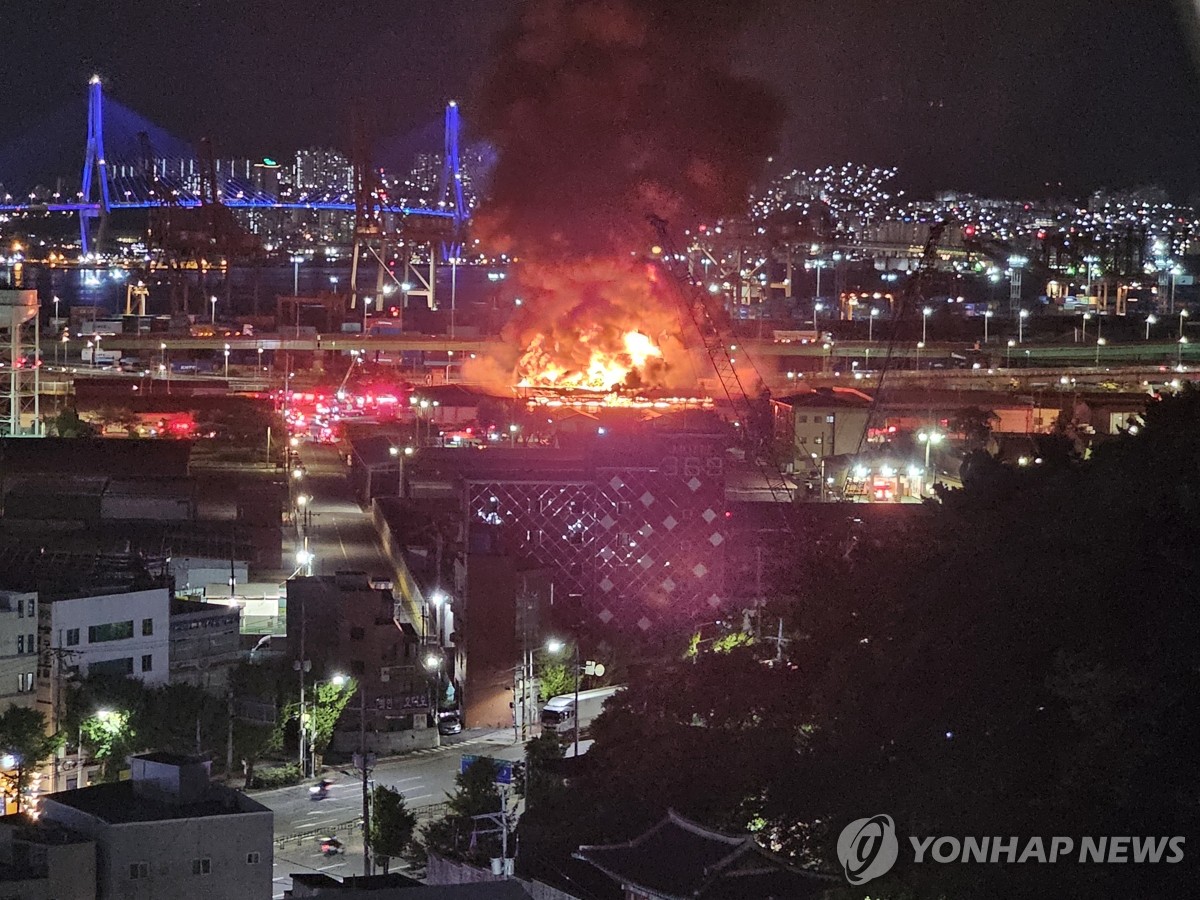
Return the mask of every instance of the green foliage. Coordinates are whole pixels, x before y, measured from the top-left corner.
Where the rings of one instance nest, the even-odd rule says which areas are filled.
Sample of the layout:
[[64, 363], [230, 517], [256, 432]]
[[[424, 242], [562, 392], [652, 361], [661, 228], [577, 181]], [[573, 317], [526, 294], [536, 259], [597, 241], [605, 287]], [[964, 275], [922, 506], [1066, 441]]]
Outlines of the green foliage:
[[[782, 664], [768, 665], [774, 646], [734, 646], [726, 652], [697, 649], [694, 662], [662, 663], [632, 682], [593, 724], [594, 744], [566, 802], [531, 804], [521, 824], [523, 851], [535, 858], [570, 852], [581, 844], [627, 840], [658, 820], [668, 807], [720, 829], [754, 830], [764, 842], [798, 860], [838, 871], [832, 844], [844, 823], [875, 811], [887, 811], [907, 835], [1051, 835], [1073, 827], [1082, 833], [1187, 835], [1200, 828], [1200, 810], [1181, 786], [1195, 784], [1200, 721], [1193, 702], [1200, 670], [1200, 606], [1195, 600], [1200, 568], [1200, 392], [1190, 388], [1148, 408], [1141, 430], [1109, 440], [1084, 462], [1064, 443], [1038, 467], [1011, 468], [979, 460], [965, 489], [944, 491], [942, 504], [914, 507], [883, 522], [831, 523], [797, 546], [792, 571], [773, 594], [795, 593], [796, 602], [772, 601], [787, 638]], [[905, 869], [902, 879], [872, 883], [872, 896], [1070, 896], [1183, 896], [1193, 891], [1179, 866], [1093, 867], [932, 866]]]
[[463, 859], [478, 863], [499, 855], [500, 840], [498, 835], [480, 835], [472, 842], [472, 834], [476, 829], [486, 830], [495, 826], [484, 823], [477, 824], [472, 816], [498, 813], [500, 809], [500, 794], [495, 782], [495, 768], [489, 759], [481, 757], [456, 776], [456, 790], [447, 795], [448, 812], [444, 817], [427, 825], [423, 831], [423, 838], [427, 848], [445, 856]]
[[290, 763], [281, 765], [257, 768], [249, 780], [248, 787], [257, 788], [273, 788], [284, 787], [299, 784], [304, 778], [298, 763]]
[[348, 679], [341, 687], [330, 682], [324, 682], [316, 685], [310, 697], [306, 698], [308, 709], [307, 727], [312, 729], [314, 750], [319, 755], [323, 755], [332, 737], [334, 728], [357, 689], [357, 682], [353, 679]]
[[408, 809], [402, 794], [386, 786], [377, 785], [372, 794], [372, 809], [368, 844], [375, 856], [381, 863], [386, 874], [391, 858], [400, 857], [407, 853], [412, 844], [416, 826], [416, 815]]
[[[553, 697], [569, 693], [574, 689], [574, 677], [571, 671], [572, 664], [563, 662], [556, 657], [546, 655], [538, 657], [537, 664], [537, 674], [540, 698], [543, 702]], [[559, 656], [565, 656], [569, 659], [573, 658], [564, 650]]]
[[713, 652], [720, 653], [728, 653], [738, 647], [748, 646], [753, 643], [753, 637], [748, 633], [741, 631], [734, 631], [714, 639], [712, 646]]
[[60, 748], [63, 742], [60, 735], [46, 735], [46, 718], [41, 712], [25, 707], [10, 705], [0, 716], [0, 752], [13, 755], [19, 762], [21, 778], [20, 787], [24, 787], [33, 771]]
[[564, 756], [565, 749], [555, 734], [547, 732], [525, 743], [525, 764], [515, 772], [515, 789], [518, 795], [526, 800], [528, 806], [534, 806], [546, 801], [548, 797], [562, 787], [562, 779], [549, 771], [550, 767]]

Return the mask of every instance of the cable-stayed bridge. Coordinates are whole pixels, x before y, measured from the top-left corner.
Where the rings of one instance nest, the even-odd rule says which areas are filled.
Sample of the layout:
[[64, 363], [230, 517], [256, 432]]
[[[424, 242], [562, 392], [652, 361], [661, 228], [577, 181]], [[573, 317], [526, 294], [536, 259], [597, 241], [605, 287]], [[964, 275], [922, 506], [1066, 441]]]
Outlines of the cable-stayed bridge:
[[[284, 197], [247, 171], [239, 171], [227, 161], [214, 159], [210, 146], [202, 145], [200, 151], [104, 93], [99, 77], [92, 77], [88, 87], [87, 130], [79, 190], [73, 197], [54, 194], [48, 198], [0, 196], [0, 212], [65, 212], [79, 214], [82, 253], [87, 254], [91, 248], [89, 222], [106, 217], [111, 211], [164, 208], [188, 209], [217, 204], [232, 209], [332, 210], [355, 213], [358, 218], [388, 214], [452, 220], [456, 232], [468, 214], [463, 198], [459, 153], [459, 117], [457, 105], [451, 102], [446, 109], [443, 169], [436, 198], [406, 199], [374, 184], [364, 193], [358, 176], [343, 190], [291, 190]], [[7, 169], [44, 150], [46, 136], [32, 135], [0, 151], [0, 183], [4, 183]], [[50, 141], [61, 141], [67, 123], [52, 120]]]

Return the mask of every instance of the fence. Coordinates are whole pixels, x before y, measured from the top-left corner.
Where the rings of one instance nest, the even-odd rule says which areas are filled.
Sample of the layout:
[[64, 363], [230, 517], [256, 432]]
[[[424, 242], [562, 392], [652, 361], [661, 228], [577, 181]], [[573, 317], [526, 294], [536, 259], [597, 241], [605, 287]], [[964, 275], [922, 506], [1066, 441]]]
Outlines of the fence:
[[[274, 845], [281, 849], [291, 846], [302, 846], [306, 843], [325, 837], [361, 830], [362, 818], [359, 816], [341, 823], [307, 831], [293, 833], [275, 838]], [[418, 828], [445, 815], [448, 809], [448, 803], [443, 802], [415, 807], [411, 810], [416, 817]]]

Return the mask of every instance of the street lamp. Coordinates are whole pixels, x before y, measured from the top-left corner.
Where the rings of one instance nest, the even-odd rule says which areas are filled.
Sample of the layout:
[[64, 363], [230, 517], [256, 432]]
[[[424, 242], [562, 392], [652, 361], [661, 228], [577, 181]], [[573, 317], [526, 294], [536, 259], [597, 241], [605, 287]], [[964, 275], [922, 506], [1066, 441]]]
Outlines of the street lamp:
[[1029, 310], [1021, 309], [1018, 314], [1018, 343], [1023, 343], [1023, 331], [1024, 321], [1029, 317]]
[[1184, 346], [1188, 343], [1188, 337], [1180, 335], [1177, 344], [1178, 344], [1177, 367], [1182, 368], [1182, 354]]
[[[312, 565], [315, 559], [314, 555], [306, 548], [296, 551], [295, 557], [298, 568], [303, 568], [306, 577], [312, 577]], [[307, 544], [307, 536], [305, 540]]]
[[[573, 646], [574, 691], [573, 718], [574, 756], [577, 760], [579, 753], [579, 736], [580, 732], [579, 711], [579, 697], [580, 675], [579, 650], [578, 639]], [[550, 639], [546, 645], [548, 651], [556, 655], [565, 649], [565, 644], [559, 639]]]
[[1099, 367], [1100, 349], [1107, 343], [1106, 339], [1102, 337], [1098, 337], [1096, 342], [1095, 361], [1095, 365]]
[[1006, 368], [1011, 368], [1011, 350], [1016, 345], [1016, 341], [1008, 338], [1006, 352]]
[[1151, 314], [1146, 317], [1145, 324], [1145, 340], [1149, 342], [1150, 336], [1150, 332], [1151, 326], [1157, 322], [1156, 315]]
[[57, 296], [53, 296], [54, 312], [54, 316], [55, 322], [53, 323], [55, 328], [58, 328], [60, 298]]
[[929, 306], [923, 308], [922, 313], [922, 345], [927, 341], [927, 325], [928, 317], [934, 312]]
[[211, 311], [211, 324], [215, 325], [215, 318], [216, 308], [218, 301], [218, 299], [215, 295], [210, 297]]
[[230, 346], [227, 342], [224, 346], [224, 376], [227, 381], [229, 375], [229, 368]]
[[314, 777], [317, 773], [315, 746], [317, 736], [316, 717], [320, 700], [319, 695], [319, 687], [324, 684], [331, 684], [340, 691], [347, 683], [348, 679], [344, 675], [336, 674], [328, 679], [317, 680], [312, 684], [311, 718], [309, 724], [304, 722], [305, 711], [301, 707], [301, 742], [307, 741], [307, 770], [302, 769], [302, 773]]
[[818, 313], [824, 308], [822, 303], [815, 302], [813, 308], [813, 327], [814, 335], [818, 334]]
[[[448, 598], [445, 592], [440, 589], [436, 589], [431, 595], [429, 599], [429, 604], [432, 609], [432, 628], [438, 645], [440, 648], [442, 638], [440, 624], [441, 610]], [[428, 642], [430, 628], [426, 624], [424, 639]]]
[[1082, 327], [1081, 336], [1084, 342], [1086, 342], [1086, 326], [1088, 321], [1092, 318], [1092, 314], [1089, 311], [1082, 314]]
[[[78, 729], [77, 752], [76, 768], [77, 766], [77, 787], [81, 788], [86, 786], [84, 779], [83, 749], [82, 745], [83, 735], [83, 720], [81, 718]], [[101, 708], [94, 713], [92, 717], [104, 722], [109, 721], [113, 716], [113, 712], [106, 708]]]
[[298, 254], [294, 254], [291, 258], [294, 268], [293, 296], [298, 296], [298, 276], [300, 264], [303, 260], [302, 256]]
[[880, 312], [877, 308], [871, 308], [869, 315], [869, 330], [868, 341], [873, 343], [873, 324], [875, 319], [879, 316]]
[[1185, 320], [1189, 315], [1188, 309], [1181, 309], [1179, 313], [1179, 336], [1184, 337], [1184, 328]]
[[923, 431], [918, 433], [917, 437], [919, 442], [923, 443], [925, 447], [925, 469], [928, 474], [930, 463], [931, 446], [940, 444], [944, 437], [942, 433], [935, 429], [927, 432]]
[[989, 341], [989, 322], [995, 313], [989, 309], [984, 312], [984, 342], [986, 345]]

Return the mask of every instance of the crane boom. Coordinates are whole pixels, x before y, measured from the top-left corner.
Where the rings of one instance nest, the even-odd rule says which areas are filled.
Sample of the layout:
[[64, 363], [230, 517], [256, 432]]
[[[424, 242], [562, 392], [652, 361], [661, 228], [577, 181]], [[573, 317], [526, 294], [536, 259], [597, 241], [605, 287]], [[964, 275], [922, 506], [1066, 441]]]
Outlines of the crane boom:
[[[757, 410], [734, 364], [732, 323], [724, 306], [715, 296], [698, 288], [680, 268], [666, 221], [656, 216], [650, 216], [649, 221], [657, 232], [662, 252], [663, 268], [672, 276], [677, 288], [677, 298], [683, 314], [696, 330], [733, 412], [735, 427], [739, 429], [742, 444], [748, 459], [754, 463], [775, 502], [790, 502], [793, 494], [779, 467], [771, 457], [773, 423], [769, 408], [763, 413]], [[751, 359], [747, 358], [748, 364], [761, 384], [762, 380]]]

